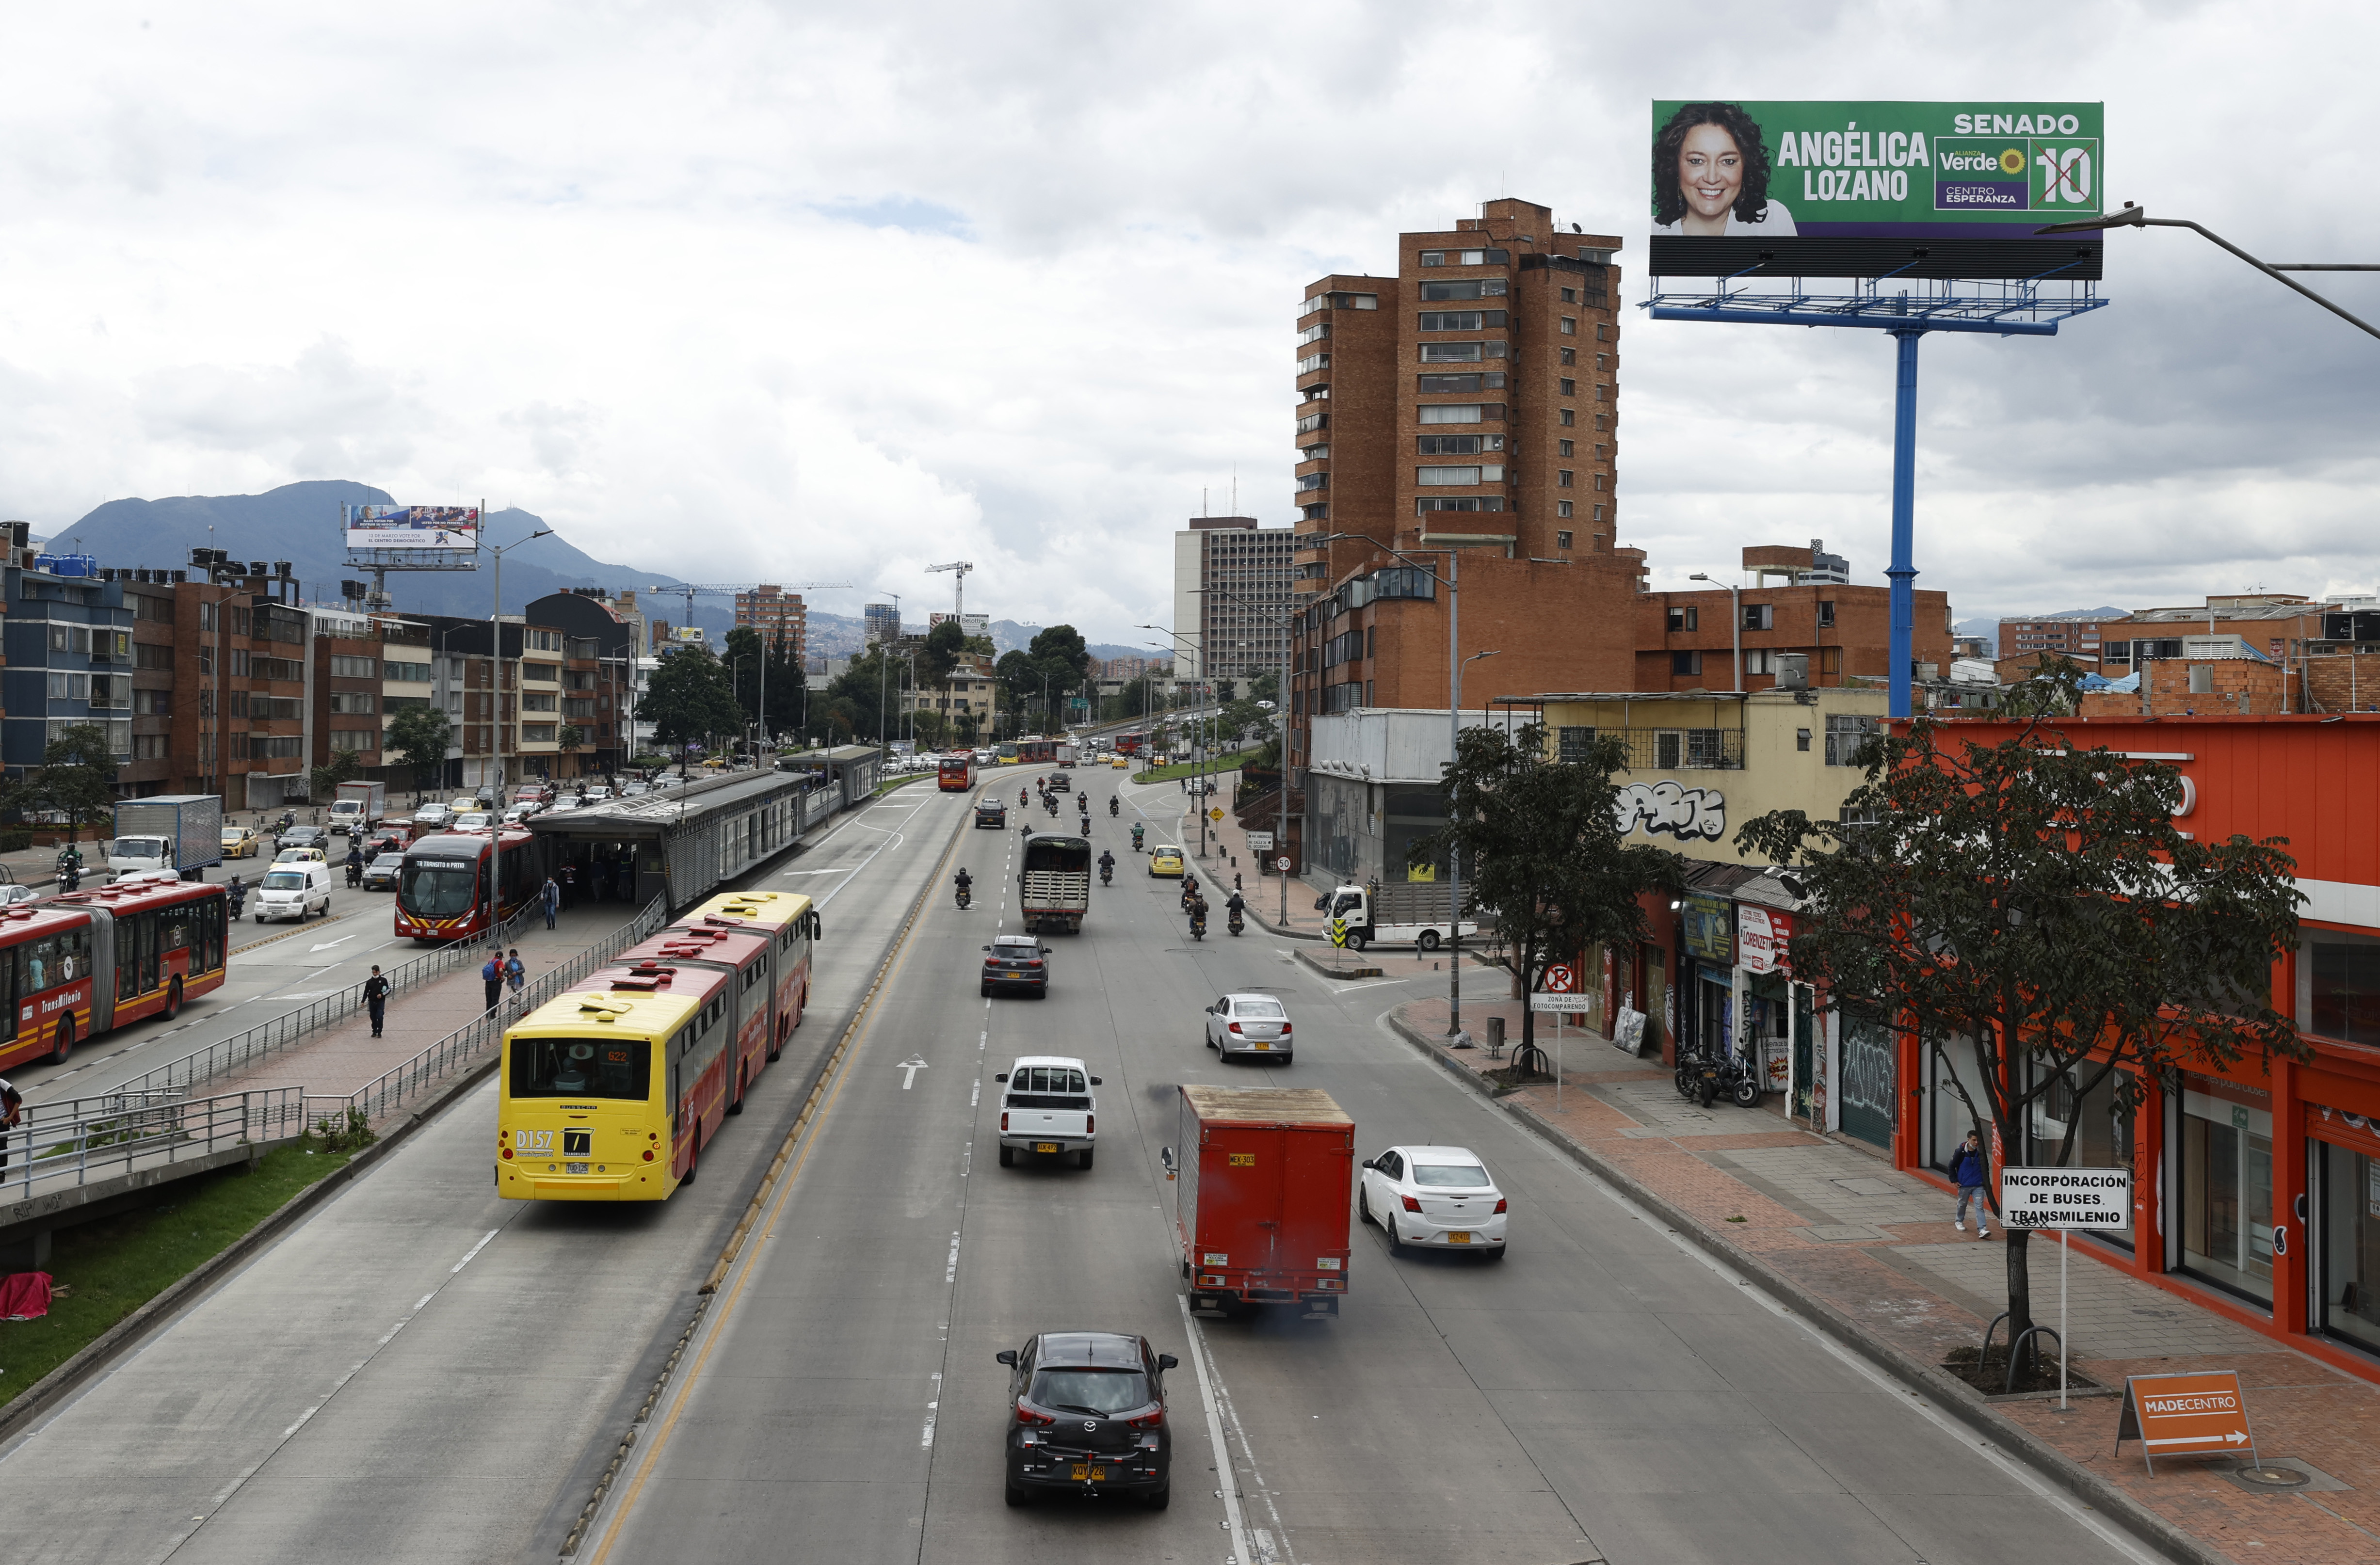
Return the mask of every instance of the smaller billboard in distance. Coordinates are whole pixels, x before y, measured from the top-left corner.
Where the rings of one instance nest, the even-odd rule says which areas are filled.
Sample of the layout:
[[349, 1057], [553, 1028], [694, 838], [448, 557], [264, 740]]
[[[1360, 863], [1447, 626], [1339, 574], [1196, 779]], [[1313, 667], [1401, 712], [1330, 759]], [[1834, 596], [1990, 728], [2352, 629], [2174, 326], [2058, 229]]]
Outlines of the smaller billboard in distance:
[[343, 504], [341, 508], [346, 547], [352, 551], [443, 551], [470, 552], [476, 549], [481, 515], [478, 507], [456, 506]]
[[2105, 181], [2102, 103], [1713, 100], [1654, 102], [1652, 164], [1653, 235], [1697, 238], [1879, 237], [1900, 238], [2030, 238], [2043, 224], [2103, 214]]

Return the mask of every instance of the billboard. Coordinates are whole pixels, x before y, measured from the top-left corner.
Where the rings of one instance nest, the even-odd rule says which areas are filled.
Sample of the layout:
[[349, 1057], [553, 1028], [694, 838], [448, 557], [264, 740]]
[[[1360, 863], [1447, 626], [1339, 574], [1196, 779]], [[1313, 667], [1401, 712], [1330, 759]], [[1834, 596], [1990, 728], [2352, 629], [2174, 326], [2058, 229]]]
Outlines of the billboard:
[[960, 622], [963, 633], [970, 637], [990, 636], [990, 619], [988, 613], [967, 613], [960, 614], [934, 613], [929, 615], [929, 627], [954, 619]]
[[1784, 238], [2030, 239], [2047, 224], [2101, 215], [2105, 201], [2102, 103], [1656, 100], [1653, 104], [1652, 203], [1656, 244], [1662, 237], [1769, 240]]
[[477, 507], [344, 504], [340, 507], [346, 548], [352, 551], [474, 551], [477, 546], [481, 512]]

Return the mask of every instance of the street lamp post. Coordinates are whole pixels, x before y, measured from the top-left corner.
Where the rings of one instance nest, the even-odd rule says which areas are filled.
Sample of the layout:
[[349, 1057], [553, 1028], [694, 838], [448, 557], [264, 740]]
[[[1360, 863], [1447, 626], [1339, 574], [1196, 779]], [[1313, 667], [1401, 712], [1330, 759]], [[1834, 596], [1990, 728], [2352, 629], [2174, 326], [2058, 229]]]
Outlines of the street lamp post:
[[[1733, 664], [1733, 690], [1740, 695], [1743, 690], [1742, 651], [1741, 639], [1742, 625], [1740, 604], [1740, 585], [1730, 584], [1726, 587], [1730, 595], [1731, 642]], [[1694, 573], [1688, 579], [1709, 583], [1714, 586], [1720, 585], [1705, 573]]]
[[2265, 262], [2193, 221], [2147, 218], [2145, 209], [2128, 201], [2119, 212], [2099, 218], [2048, 225], [2035, 230], [2037, 236], [2106, 230], [2119, 226], [2165, 226], [2189, 229], [2373, 336], [2380, 337], [2380, 329], [2285, 275], [2288, 272], [2380, 272], [2380, 263]]
[[[1207, 857], [1208, 833], [1206, 794], [1204, 790], [1206, 772], [1204, 762], [1207, 747], [1202, 746], [1198, 736], [1199, 731], [1194, 712], [1192, 734], [1192, 782], [1196, 790], [1197, 820], [1199, 824], [1199, 857]], [[1136, 627], [1155, 630], [1167, 635], [1179, 644], [1186, 639], [1174, 632], [1149, 624]], [[1197, 681], [1203, 683], [1203, 645], [1193, 655], [1196, 661]]]
[[[1277, 754], [1279, 806], [1275, 854], [1285, 857], [1288, 817], [1287, 756], [1291, 625], [1287, 616], [1275, 616], [1225, 588], [1198, 588], [1229, 598], [1257, 617], [1272, 625], [1278, 632], [1281, 661], [1276, 704], [1281, 719]], [[1280, 881], [1281, 923], [1284, 931], [1287, 927], [1288, 871], [1276, 869]], [[1259, 872], [1263, 868], [1259, 855]]]
[[[504, 555], [511, 550], [552, 533], [552, 529], [541, 528], [501, 547], [481, 540], [480, 546], [494, 556], [493, 603], [491, 618], [491, 715], [494, 722], [492, 752], [493, 786], [499, 813], [504, 801], [504, 725], [502, 704], [501, 572]], [[491, 853], [489, 934], [492, 941], [499, 940], [500, 892], [494, 868], [500, 854], [501, 825], [491, 828]], [[524, 637], [528, 627], [524, 617]]]

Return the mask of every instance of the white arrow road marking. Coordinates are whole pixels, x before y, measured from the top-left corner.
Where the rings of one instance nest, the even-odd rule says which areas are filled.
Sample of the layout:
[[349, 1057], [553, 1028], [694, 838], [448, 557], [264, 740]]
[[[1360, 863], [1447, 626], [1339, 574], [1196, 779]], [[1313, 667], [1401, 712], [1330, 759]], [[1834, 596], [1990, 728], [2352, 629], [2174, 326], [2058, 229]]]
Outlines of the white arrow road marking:
[[315, 944], [310, 947], [310, 952], [331, 949], [358, 937], [358, 933], [331, 941]]
[[909, 1090], [913, 1087], [915, 1075], [917, 1071], [929, 1068], [928, 1062], [914, 1055], [910, 1060], [900, 1062], [894, 1067], [905, 1072], [904, 1090]]

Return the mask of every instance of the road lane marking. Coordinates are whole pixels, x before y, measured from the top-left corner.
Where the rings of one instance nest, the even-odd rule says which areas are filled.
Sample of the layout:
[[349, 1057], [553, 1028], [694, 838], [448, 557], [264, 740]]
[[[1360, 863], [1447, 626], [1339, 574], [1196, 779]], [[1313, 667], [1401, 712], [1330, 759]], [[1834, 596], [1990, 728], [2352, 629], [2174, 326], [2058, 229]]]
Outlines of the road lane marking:
[[917, 1071], [929, 1068], [929, 1063], [920, 1057], [914, 1055], [909, 1060], [896, 1063], [894, 1068], [905, 1072], [903, 1091], [912, 1090]]
[[1176, 1294], [1199, 1388], [1216, 1470], [1232, 1547], [1232, 1559], [1240, 1565], [1249, 1565], [1253, 1559], [1240, 1503], [1237, 1476], [1229, 1454], [1216, 1393], [1208, 1365], [1207, 1345], [1184, 1295]]
[[362, 931], [358, 931], [328, 942], [318, 943], [310, 947], [310, 953], [334, 949], [337, 946], [359, 937]]

